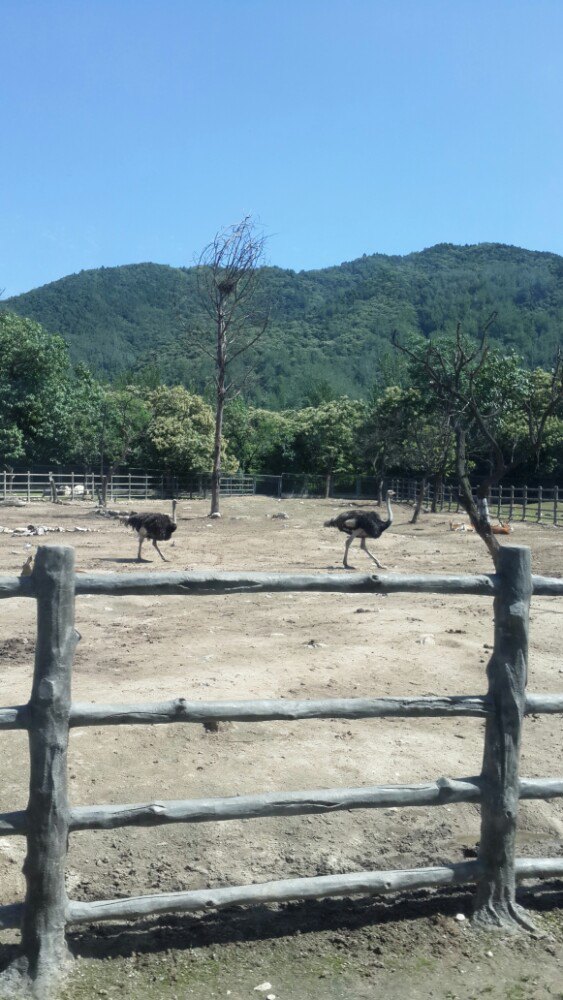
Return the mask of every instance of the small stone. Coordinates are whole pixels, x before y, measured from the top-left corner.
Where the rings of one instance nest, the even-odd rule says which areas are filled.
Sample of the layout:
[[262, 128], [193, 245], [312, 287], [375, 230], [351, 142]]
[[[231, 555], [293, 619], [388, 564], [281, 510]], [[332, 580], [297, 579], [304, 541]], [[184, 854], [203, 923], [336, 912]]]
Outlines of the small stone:
[[435, 638], [431, 633], [426, 635], [422, 635], [418, 641], [422, 645], [435, 645]]
[[272, 985], [270, 982], [266, 981], [254, 987], [254, 991], [266, 992], [271, 990], [272, 989]]
[[463, 913], [459, 913], [455, 915], [455, 919], [460, 922], [465, 921], [466, 918], [464, 914]]
[[486, 952], [486, 956], [490, 958], [493, 958], [493, 952], [490, 950]]

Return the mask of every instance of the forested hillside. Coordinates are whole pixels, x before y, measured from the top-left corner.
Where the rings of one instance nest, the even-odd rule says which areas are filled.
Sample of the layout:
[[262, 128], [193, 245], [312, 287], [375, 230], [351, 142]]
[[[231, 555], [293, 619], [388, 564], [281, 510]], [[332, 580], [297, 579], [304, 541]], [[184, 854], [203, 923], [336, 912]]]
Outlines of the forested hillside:
[[[443, 244], [402, 257], [374, 255], [322, 270], [303, 272], [264, 267], [261, 296], [272, 317], [267, 333], [257, 346], [258, 366], [248, 395], [254, 402], [276, 408], [299, 405], [310, 398], [312, 386], [329, 387], [334, 394], [365, 395], [376, 380], [381, 365], [392, 366], [396, 357], [389, 344], [393, 331], [428, 336], [437, 331], [451, 332], [461, 320], [467, 333], [473, 333], [493, 309], [499, 313], [490, 338], [519, 353], [528, 364], [549, 366], [563, 330], [563, 257], [496, 244], [461, 246]], [[210, 361], [192, 355], [186, 345], [186, 331], [205, 322], [196, 294], [194, 271], [149, 263], [81, 272], [1, 303], [5, 308], [38, 321], [49, 332], [61, 334], [68, 343], [73, 361], [83, 361], [96, 372], [112, 378], [122, 372], [152, 363], [157, 378], [202, 392], [211, 372]]]

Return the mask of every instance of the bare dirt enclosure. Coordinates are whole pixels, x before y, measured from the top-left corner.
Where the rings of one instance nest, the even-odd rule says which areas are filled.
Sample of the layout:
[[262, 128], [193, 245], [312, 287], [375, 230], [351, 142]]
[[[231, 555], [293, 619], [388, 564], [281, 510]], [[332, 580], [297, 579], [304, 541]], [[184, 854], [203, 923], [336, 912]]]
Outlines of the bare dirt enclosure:
[[[563, 997], [561, 882], [523, 885], [522, 898], [545, 937], [489, 938], [469, 928], [472, 890], [458, 889], [382, 899], [341, 899], [227, 910], [198, 917], [172, 916], [133, 924], [85, 926], [68, 934], [77, 960], [62, 994], [67, 1000], [124, 993], [165, 1000], [230, 996], [234, 1000], [273, 994], [281, 1000], [352, 997], [523, 998]], [[182, 597], [77, 597], [76, 625], [80, 633], [73, 672], [73, 701], [102, 703], [161, 701], [182, 696], [191, 700], [485, 694], [485, 670], [492, 641], [492, 600], [484, 597], [399, 594], [379, 596], [304, 593]], [[124, 803], [346, 786], [411, 783], [480, 773], [484, 722], [475, 718], [241, 723], [222, 725], [217, 733], [192, 724], [72, 729], [69, 773], [72, 805]], [[267, 881], [274, 878], [433, 865], [472, 858], [479, 838], [479, 807], [468, 803], [432, 808], [345, 811], [330, 815], [173, 825], [71, 834], [67, 888], [71, 898], [88, 900]], [[345, 537], [321, 524], [347, 505], [339, 501], [275, 500], [255, 497], [223, 500], [223, 518], [209, 521], [204, 501], [182, 501], [173, 543], [161, 543], [171, 569], [322, 572], [341, 569]], [[0, 527], [37, 526], [91, 529], [40, 538], [0, 533], [0, 574], [18, 574], [37, 543], [73, 544], [78, 570], [130, 572], [136, 568], [137, 537], [117, 521], [95, 516], [87, 504], [32, 504], [19, 508], [0, 507]], [[447, 515], [425, 515], [416, 527], [408, 524], [409, 511], [398, 508], [393, 527], [372, 547], [380, 560], [397, 573], [492, 571], [489, 556], [476, 535], [450, 532]], [[3, 706], [25, 703], [30, 693], [35, 635], [35, 601], [15, 599], [2, 602], [0, 640]], [[529, 690], [558, 693], [563, 687], [561, 597], [532, 599]], [[563, 854], [563, 804], [556, 800], [520, 803], [518, 855], [555, 857]], [[563, 773], [560, 715], [526, 718], [521, 769], [522, 777], [556, 777]], [[1, 812], [25, 809], [27, 798], [28, 742], [24, 732], [1, 732]], [[563, 564], [563, 531], [519, 524], [507, 541], [531, 546], [533, 573], [560, 577]], [[22, 899], [24, 840], [0, 837], [1, 905]], [[349, 558], [359, 571], [372, 572], [373, 565], [355, 542]], [[0, 939], [2, 965], [11, 958], [17, 935], [5, 930]], [[167, 567], [147, 543], [143, 570], [158, 572]], [[170, 504], [151, 504], [152, 508], [170, 512]]]

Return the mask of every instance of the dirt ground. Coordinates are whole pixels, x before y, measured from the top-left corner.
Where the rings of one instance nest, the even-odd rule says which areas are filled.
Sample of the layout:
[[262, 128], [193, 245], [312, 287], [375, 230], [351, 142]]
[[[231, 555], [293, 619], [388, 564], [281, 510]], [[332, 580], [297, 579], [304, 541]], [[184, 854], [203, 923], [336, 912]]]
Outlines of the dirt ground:
[[[543, 938], [487, 939], [470, 928], [471, 892], [464, 890], [379, 899], [328, 900], [100, 927], [85, 926], [69, 935], [77, 961], [64, 995], [67, 999], [123, 993], [152, 998], [257, 997], [272, 994], [281, 1000], [353, 997], [520, 998], [563, 997], [561, 883], [526, 886], [524, 900], [544, 934]], [[192, 699], [296, 698], [483, 693], [492, 633], [492, 602], [489, 598], [429, 595], [278, 594], [213, 597], [86, 597], [77, 599], [78, 646], [73, 677], [73, 700], [98, 702], [153, 701], [183, 696]], [[238, 723], [211, 734], [198, 725], [90, 728], [71, 731], [69, 760], [72, 804], [117, 803], [386, 783], [411, 783], [480, 773], [483, 723], [475, 719]], [[472, 857], [479, 839], [479, 809], [470, 803], [437, 808], [362, 810], [326, 815], [76, 833], [70, 839], [68, 895], [87, 900], [361, 870], [419, 867]], [[224, 499], [221, 520], [208, 520], [206, 501], [181, 501], [175, 542], [161, 544], [172, 569], [320, 572], [340, 569], [345, 537], [322, 523], [347, 504], [337, 501], [255, 498]], [[90, 530], [37, 538], [0, 533], [0, 574], [17, 574], [37, 543], [74, 545], [78, 570], [130, 572], [136, 570], [137, 537], [117, 521], [98, 518], [87, 503], [0, 508], [0, 527], [11, 528], [33, 524]], [[409, 525], [410, 510], [398, 507], [392, 528], [373, 547], [380, 560], [395, 572], [489, 572], [493, 566], [478, 537], [448, 531], [449, 515], [424, 515], [417, 526]], [[22, 703], [29, 698], [35, 634], [35, 602], [15, 599], [1, 602], [0, 653], [3, 706]], [[534, 599], [531, 624], [530, 691], [559, 692], [563, 685], [561, 598]], [[563, 854], [563, 802], [521, 803], [518, 853], [522, 856], [555, 856]], [[554, 777], [563, 773], [561, 717], [553, 715], [526, 719], [522, 759], [522, 776]], [[26, 808], [26, 734], [0, 732], [1, 770], [0, 811]], [[517, 524], [509, 541], [531, 546], [534, 572], [560, 577], [563, 566], [562, 529]], [[20, 900], [24, 889], [22, 838], [0, 838], [1, 903]], [[17, 934], [0, 934], [0, 961], [9, 961]], [[372, 571], [373, 565], [354, 543], [350, 559], [358, 570]], [[145, 542], [146, 571], [165, 569], [154, 549]], [[135, 509], [170, 509], [170, 504], [140, 504]]]

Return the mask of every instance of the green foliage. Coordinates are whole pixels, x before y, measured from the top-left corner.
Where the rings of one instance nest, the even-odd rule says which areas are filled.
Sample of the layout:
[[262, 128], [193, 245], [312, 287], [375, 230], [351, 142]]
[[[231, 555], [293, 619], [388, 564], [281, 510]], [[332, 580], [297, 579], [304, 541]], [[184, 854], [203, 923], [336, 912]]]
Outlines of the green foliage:
[[364, 403], [341, 396], [316, 408], [309, 407], [296, 412], [294, 420], [296, 431], [293, 448], [295, 456], [296, 471], [308, 472], [314, 474], [347, 474], [357, 471], [361, 461], [359, 433], [366, 416], [366, 407]]
[[40, 461], [52, 461], [66, 444], [71, 426], [70, 401], [71, 370], [66, 345], [60, 337], [49, 336], [37, 323], [12, 314], [0, 313], [0, 434], [1, 460], [8, 463], [15, 460]]
[[[459, 320], [468, 335], [475, 335], [493, 309], [499, 314], [489, 336], [502, 353], [516, 352], [528, 366], [549, 365], [560, 340], [563, 316], [563, 259], [553, 254], [533, 252], [496, 243], [462, 247], [444, 244], [402, 257], [370, 256], [324, 270], [298, 273], [277, 268], [262, 268], [260, 286], [264, 307], [271, 308], [271, 321], [265, 336], [255, 347], [256, 378], [247, 395], [255, 405], [284, 410], [309, 403], [316, 405], [338, 396], [367, 397], [374, 383], [379, 391], [389, 385], [404, 385], [397, 355], [389, 347], [395, 330], [403, 338], [453, 332]], [[201, 394], [213, 375], [212, 360], [198, 353], [186, 356], [180, 316], [188, 318], [191, 329], [206, 322], [197, 295], [195, 269], [176, 269], [160, 265], [142, 264], [79, 273], [7, 301], [8, 308], [38, 321], [68, 341], [73, 362], [83, 361], [96, 373], [111, 378], [124, 371], [152, 366], [156, 378], [169, 384], [181, 384]], [[322, 385], [322, 396], [313, 394]]]
[[[212, 465], [214, 430], [214, 415], [212, 409], [199, 397], [178, 386], [170, 388], [161, 386], [149, 394], [147, 401], [150, 409], [150, 417], [146, 431], [144, 456], [148, 464], [171, 472], [184, 474], [210, 472]], [[227, 473], [236, 471], [237, 464], [226, 451], [223, 470]]]
[[294, 464], [294, 440], [296, 429], [293, 413], [282, 413], [248, 406], [239, 397], [226, 406], [224, 418], [224, 431], [230, 450], [238, 461], [239, 468], [244, 472], [281, 474]]

